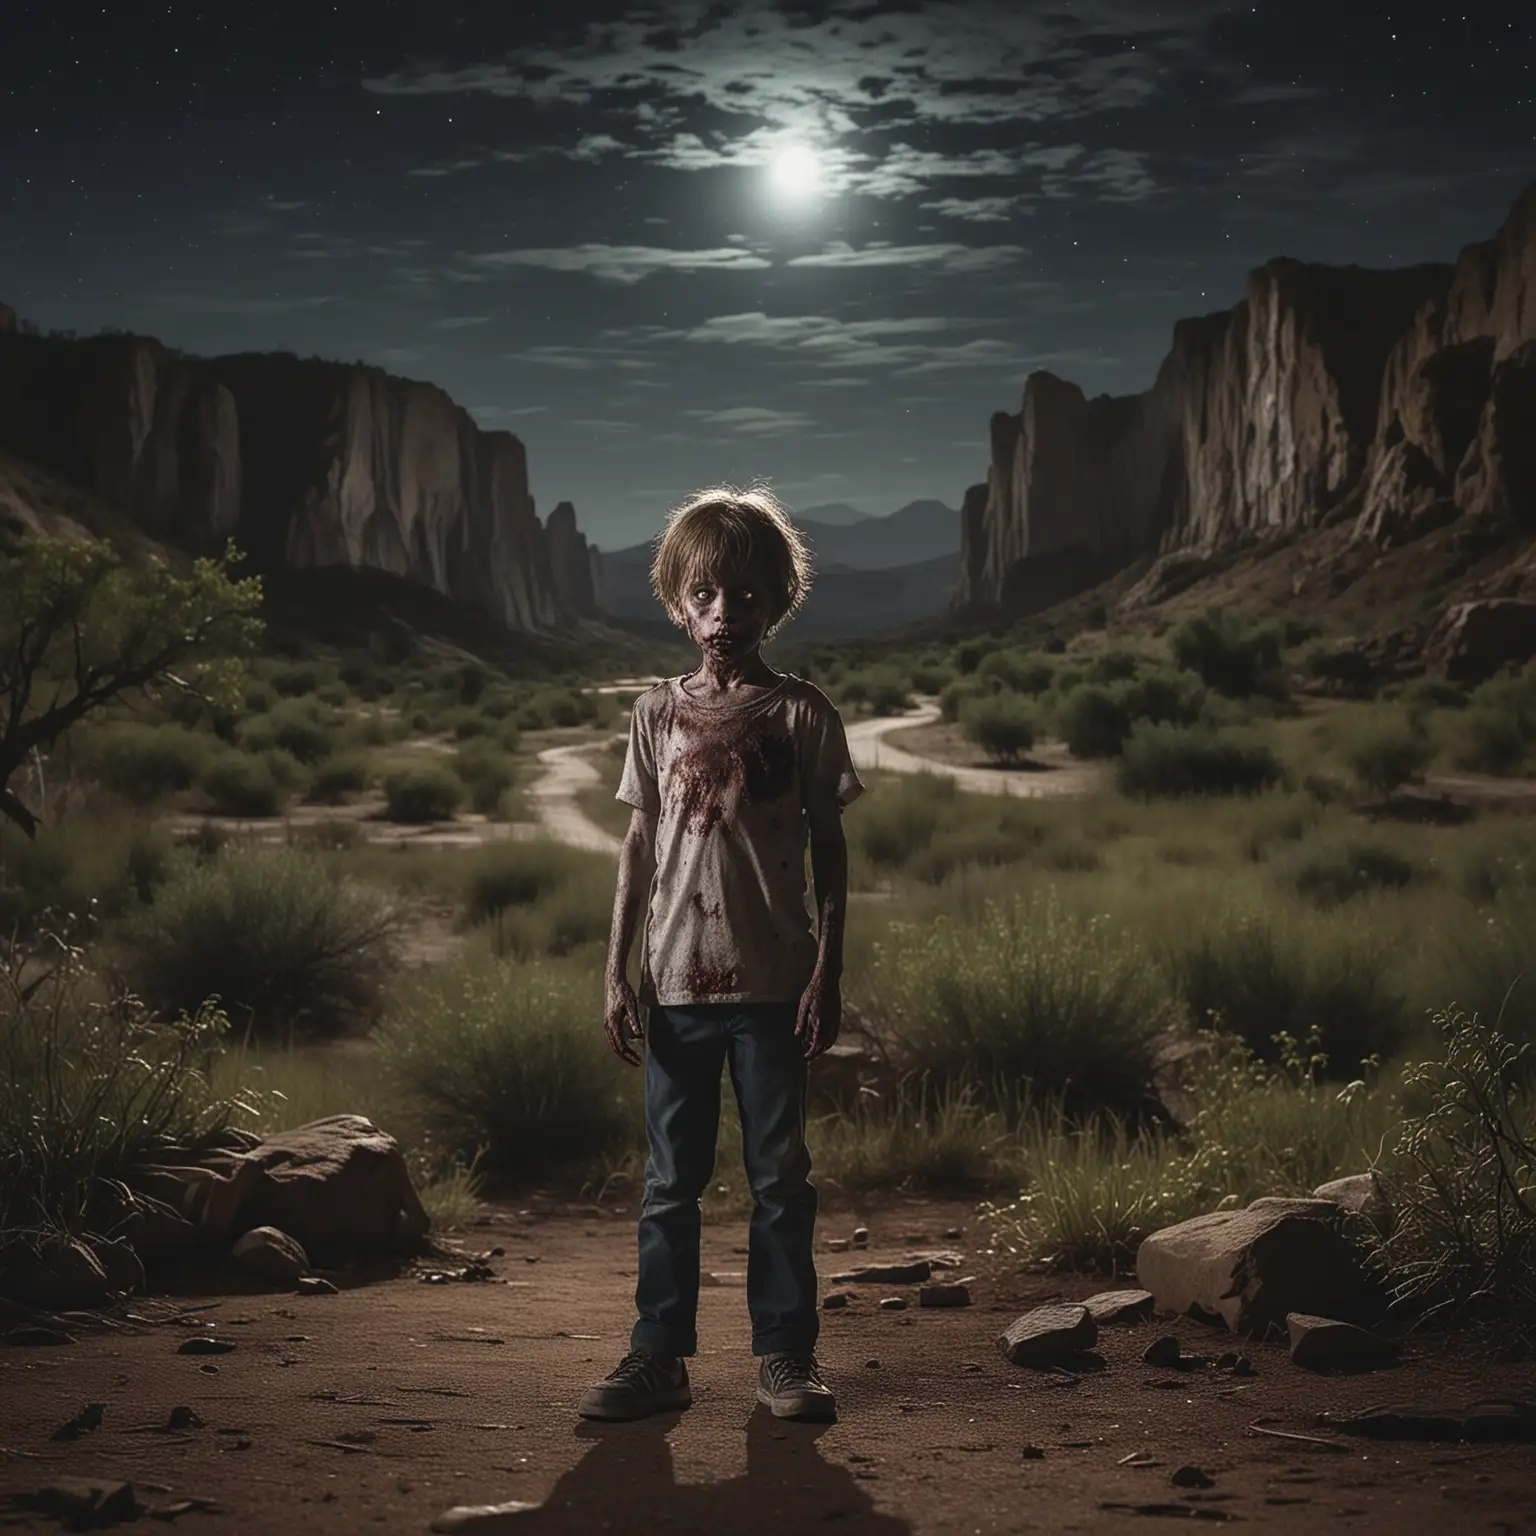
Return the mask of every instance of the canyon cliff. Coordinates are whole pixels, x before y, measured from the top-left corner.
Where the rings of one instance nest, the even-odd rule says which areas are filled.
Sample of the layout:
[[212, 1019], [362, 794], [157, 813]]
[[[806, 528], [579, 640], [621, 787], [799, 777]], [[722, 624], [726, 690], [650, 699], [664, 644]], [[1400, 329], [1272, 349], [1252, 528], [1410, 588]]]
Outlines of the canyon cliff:
[[575, 510], [569, 501], [561, 501], [550, 513], [544, 525], [556, 595], [568, 611], [582, 617], [595, 617], [600, 606], [601, 564], [599, 552], [578, 529]]
[[382, 571], [415, 582], [519, 630], [554, 629], [592, 612], [590, 589], [567, 600], [555, 572], [554, 550], [581, 537], [572, 511], [553, 540], [534, 511], [523, 443], [509, 432], [483, 431], [441, 389], [370, 368], [274, 353], [188, 358], [150, 338], [110, 334], [78, 340], [41, 336], [0, 325], [0, 445], [122, 508], [145, 533], [195, 551], [219, 550], [232, 536], [261, 570], [337, 566]]
[[962, 558], [957, 604], [1029, 611], [1049, 605], [1142, 557], [1217, 552], [1266, 538], [1348, 520], [1361, 540], [1400, 541], [1462, 516], [1523, 526], [1536, 517], [1536, 197], [1534, 186], [1519, 199], [1497, 237], [1464, 250], [1456, 263], [1380, 271], [1276, 259], [1251, 274], [1244, 299], [1229, 311], [1180, 322], [1152, 388], [1136, 396], [1087, 398], [1077, 386], [1043, 371], [1027, 379], [1020, 412], [993, 415], [989, 479], [968, 492], [962, 512]]

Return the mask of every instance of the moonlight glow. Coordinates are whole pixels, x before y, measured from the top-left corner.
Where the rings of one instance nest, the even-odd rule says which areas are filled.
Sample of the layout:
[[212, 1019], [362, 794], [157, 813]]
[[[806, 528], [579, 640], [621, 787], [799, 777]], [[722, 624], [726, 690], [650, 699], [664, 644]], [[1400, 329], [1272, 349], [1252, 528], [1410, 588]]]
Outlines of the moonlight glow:
[[782, 149], [771, 163], [770, 172], [773, 184], [780, 193], [792, 197], [804, 197], [816, 191], [821, 181], [821, 163], [814, 151], [802, 144], [793, 144]]

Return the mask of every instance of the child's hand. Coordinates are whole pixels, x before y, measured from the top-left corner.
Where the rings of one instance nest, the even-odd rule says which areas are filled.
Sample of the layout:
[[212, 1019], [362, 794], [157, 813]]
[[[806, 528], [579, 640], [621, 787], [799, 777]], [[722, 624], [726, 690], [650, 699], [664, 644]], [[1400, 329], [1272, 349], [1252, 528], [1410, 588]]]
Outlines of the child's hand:
[[605, 1027], [610, 1047], [622, 1060], [633, 1065], [641, 1064], [641, 1056], [636, 1043], [643, 1039], [643, 1030], [638, 1003], [634, 991], [626, 978], [608, 982], [605, 1006]]
[[840, 981], [837, 977], [825, 972], [818, 966], [805, 990], [799, 1005], [795, 1034], [801, 1041], [806, 1060], [813, 1059], [827, 1050], [836, 1042], [840, 1029], [842, 1015]]

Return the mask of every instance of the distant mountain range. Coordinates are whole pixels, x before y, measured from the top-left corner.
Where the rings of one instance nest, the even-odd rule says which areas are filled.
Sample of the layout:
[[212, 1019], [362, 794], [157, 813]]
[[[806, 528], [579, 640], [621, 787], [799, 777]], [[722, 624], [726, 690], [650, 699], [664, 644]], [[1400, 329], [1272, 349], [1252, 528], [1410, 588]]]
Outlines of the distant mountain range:
[[[934, 499], [915, 500], [888, 516], [874, 517], [842, 502], [809, 508], [794, 520], [812, 546], [818, 576], [808, 602], [791, 627], [795, 640], [851, 637], [896, 628], [942, 611], [948, 604], [959, 573], [959, 512]], [[654, 546], [645, 543], [601, 554], [599, 607], [619, 619], [651, 619], [664, 617], [650, 592], [649, 572]]]

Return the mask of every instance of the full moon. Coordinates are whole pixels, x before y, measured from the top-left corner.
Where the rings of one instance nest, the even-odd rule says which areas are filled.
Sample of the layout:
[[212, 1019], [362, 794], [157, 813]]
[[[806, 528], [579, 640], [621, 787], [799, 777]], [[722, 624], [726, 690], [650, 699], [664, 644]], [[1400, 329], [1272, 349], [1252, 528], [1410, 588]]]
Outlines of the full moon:
[[786, 147], [777, 154], [771, 165], [771, 174], [774, 185], [783, 193], [794, 196], [802, 196], [814, 191], [820, 182], [821, 164], [816, 154], [806, 146], [797, 144]]

